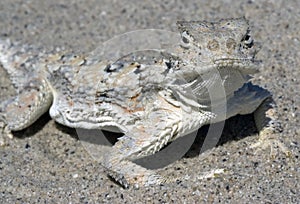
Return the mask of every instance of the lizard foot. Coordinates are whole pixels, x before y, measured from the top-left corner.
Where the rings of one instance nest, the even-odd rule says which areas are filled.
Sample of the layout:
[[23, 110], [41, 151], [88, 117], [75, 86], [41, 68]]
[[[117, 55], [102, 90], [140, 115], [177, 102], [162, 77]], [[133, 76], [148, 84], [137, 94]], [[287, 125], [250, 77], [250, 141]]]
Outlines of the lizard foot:
[[291, 156], [291, 152], [288, 148], [276, 135], [276, 133], [273, 128], [269, 127], [268, 127], [264, 129], [259, 133], [259, 141], [249, 147], [257, 150], [254, 152], [256, 152], [260, 150], [264, 150], [268, 148], [270, 148], [270, 154], [272, 158], [275, 158], [277, 154], [283, 153], [287, 156], [289, 157]]
[[[104, 162], [104, 166], [107, 167], [107, 171], [108, 175], [112, 177], [115, 181], [119, 183], [126, 188], [130, 188], [132, 187], [136, 189], [146, 186], [157, 185], [163, 184], [167, 182], [167, 179], [166, 179], [160, 175], [153, 171], [140, 166], [128, 160], [118, 161], [117, 163], [113, 164], [110, 159], [110, 164]], [[122, 167], [124, 168], [119, 168]]]

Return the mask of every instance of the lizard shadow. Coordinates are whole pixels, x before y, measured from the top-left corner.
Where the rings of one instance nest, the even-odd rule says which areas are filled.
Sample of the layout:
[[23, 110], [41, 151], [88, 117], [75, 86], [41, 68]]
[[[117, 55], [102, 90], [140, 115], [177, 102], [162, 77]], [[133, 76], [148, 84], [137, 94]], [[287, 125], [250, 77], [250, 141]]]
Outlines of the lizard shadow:
[[[186, 158], [191, 158], [199, 156], [203, 152], [218, 146], [220, 146], [231, 141], [239, 140], [257, 133], [252, 113], [247, 115], [238, 115], [226, 120], [221, 135], [215, 145], [210, 147], [203, 147], [209, 128], [213, 129], [215, 124], [207, 125], [202, 127], [194, 133], [191, 133], [192, 136], [187, 135], [169, 143], [158, 152], [152, 155], [135, 160], [134, 162], [149, 169], [157, 169], [162, 168], [170, 164], [183, 157]], [[55, 123], [56, 128], [73, 138], [80, 140], [85, 148], [94, 159], [101, 158], [101, 155], [117, 141], [124, 134], [120, 133], [116, 133], [103, 130], [97, 130], [77, 129], [71, 128]], [[32, 136], [41, 130], [51, 119], [48, 113], [46, 113], [37, 121], [25, 130], [14, 132], [14, 136], [20, 139]], [[180, 151], [180, 147], [184, 145], [187, 140], [191, 140], [186, 149], [179, 154], [175, 155]]]
[[[216, 147], [232, 141], [237, 141], [257, 133], [257, 129], [255, 125], [253, 114], [248, 114], [246, 115], [237, 115], [226, 120], [223, 128], [222, 133], [216, 145]], [[184, 156], [184, 157], [189, 158], [191, 158], [199, 156], [203, 151], [203, 145], [210, 126], [213, 126], [211, 127], [212, 129], [215, 124], [210, 124], [212, 125], [207, 125], [199, 129], [196, 137], [194, 142], [191, 147], [188, 151]], [[209, 148], [210, 149], [214, 147]], [[209, 149], [204, 150], [205, 151]]]
[[12, 132], [13, 136], [18, 139], [23, 139], [28, 137], [32, 137], [33, 136], [44, 128], [51, 119], [50, 115], [47, 113], [45, 113], [35, 122], [27, 128], [19, 131], [16, 131]]
[[[152, 155], [135, 160], [134, 162], [149, 169], [157, 169], [162, 168], [170, 164], [183, 157], [186, 158], [191, 158], [199, 156], [203, 152], [211, 149], [216, 146], [220, 146], [230, 141], [239, 140], [257, 133], [254, 121], [253, 114], [246, 115], [238, 115], [226, 120], [221, 135], [215, 145], [208, 147], [204, 147], [207, 134], [209, 127], [213, 129], [216, 124], [206, 125], [195, 132], [180, 138], [168, 144], [158, 152]], [[65, 127], [66, 126], [57, 125], [58, 129], [80, 140], [85, 148], [94, 159], [99, 159], [118, 139], [124, 134], [99, 130], [73, 129]], [[182, 146], [187, 146], [183, 150]]]
[[[231, 141], [241, 140], [242, 139], [257, 133], [257, 131], [254, 120], [253, 114], [249, 114], [247, 115], [237, 115], [226, 120], [220, 137], [217, 137], [219, 141], [213, 142], [213, 145], [209, 145], [205, 144], [206, 136], [215, 136], [207, 134], [210, 128], [214, 129], [216, 127], [221, 124], [219, 123], [204, 126], [195, 132], [180, 138], [172, 142], [167, 145], [161, 150], [153, 155], [133, 161], [140, 165], [149, 169], [157, 169], [165, 167], [170, 164], [181, 158], [191, 158], [200, 156], [204, 152], [208, 150], [222, 145]], [[182, 148], [187, 142], [188, 144], [186, 151], [182, 152]], [[193, 140], [191, 144], [189, 140]], [[173, 143], [177, 143], [174, 146]]]

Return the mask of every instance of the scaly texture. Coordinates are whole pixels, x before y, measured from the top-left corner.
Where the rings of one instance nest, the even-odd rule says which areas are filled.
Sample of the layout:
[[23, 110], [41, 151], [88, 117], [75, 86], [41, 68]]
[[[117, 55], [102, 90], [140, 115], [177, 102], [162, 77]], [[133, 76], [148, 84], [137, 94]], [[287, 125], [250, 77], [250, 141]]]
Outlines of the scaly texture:
[[221, 20], [217, 22], [193, 21], [181, 21], [177, 23], [181, 36], [181, 42], [167, 51], [163, 50], [147, 50], [133, 52], [115, 61], [65, 53], [47, 53], [29, 46], [22, 46], [6, 40], [0, 41], [0, 60], [18, 91], [17, 97], [1, 102], [1, 117], [5, 124], [6, 131], [16, 131], [26, 128], [34, 122], [46, 111], [50, 109], [50, 116], [59, 123], [73, 128], [104, 129], [125, 133], [109, 151], [104, 154], [102, 164], [114, 179], [126, 187], [133, 185], [139, 186], [163, 183], [167, 181], [155, 172], [142, 167], [131, 161], [152, 154], [158, 151], [169, 142], [196, 130], [206, 124], [223, 120], [238, 114], [246, 114], [254, 112], [258, 128], [262, 133], [260, 143], [254, 146], [263, 146], [275, 144], [268, 142], [269, 134], [274, 135], [274, 119], [267, 119], [271, 96], [269, 92], [249, 82], [249, 75], [258, 71], [259, 63], [255, 58], [257, 47], [250, 35], [248, 23], [244, 18]]

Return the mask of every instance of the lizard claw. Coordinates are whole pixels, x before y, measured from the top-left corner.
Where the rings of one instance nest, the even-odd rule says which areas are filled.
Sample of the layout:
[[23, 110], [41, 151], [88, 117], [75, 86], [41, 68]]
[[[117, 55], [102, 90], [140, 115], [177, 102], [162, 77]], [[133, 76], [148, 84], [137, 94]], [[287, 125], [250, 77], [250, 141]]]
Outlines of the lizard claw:
[[167, 179], [166, 179], [160, 175], [153, 173], [153, 174], [149, 172], [145, 175], [125, 175], [127, 176], [121, 175], [115, 175], [110, 174], [116, 181], [126, 188], [131, 188], [138, 189], [141, 187], [147, 186], [160, 185], [166, 183]]

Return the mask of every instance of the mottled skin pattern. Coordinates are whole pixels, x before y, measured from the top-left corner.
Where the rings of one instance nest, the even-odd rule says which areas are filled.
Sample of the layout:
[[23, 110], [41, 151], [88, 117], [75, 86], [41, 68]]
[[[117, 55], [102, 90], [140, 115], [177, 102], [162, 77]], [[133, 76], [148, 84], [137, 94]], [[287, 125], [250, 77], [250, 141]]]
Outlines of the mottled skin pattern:
[[[196, 130], [206, 124], [217, 122], [238, 114], [246, 114], [254, 112], [255, 120], [260, 133], [260, 142], [254, 146], [276, 145], [281, 144], [275, 140], [269, 140], [269, 136], [274, 134], [276, 130], [273, 120], [266, 115], [272, 107], [272, 100], [269, 92], [248, 82], [250, 74], [257, 72], [259, 62], [255, 60], [257, 48], [250, 35], [248, 23], [244, 18], [222, 20], [218, 22], [182, 21], [177, 23], [181, 36], [182, 41], [179, 46], [174, 46], [171, 53], [157, 50], [134, 52], [114, 62], [103, 59], [97, 59], [72, 54], [51, 52], [47, 53], [29, 46], [22, 46], [6, 40], [0, 41], [0, 62], [10, 76], [12, 82], [18, 91], [17, 97], [1, 102], [1, 117], [5, 124], [4, 129], [9, 135], [11, 131], [17, 131], [26, 128], [36, 121], [43, 113], [49, 110], [51, 117], [59, 123], [74, 128], [97, 129], [106, 129], [125, 133], [103, 157], [102, 165], [107, 169], [108, 174], [125, 187], [158, 184], [163, 183], [167, 180], [153, 171], [134, 164], [131, 160], [153, 154], [158, 151], [169, 142]], [[224, 106], [218, 105], [212, 110], [208, 88], [215, 86], [217, 81], [221, 83], [225, 92], [224, 96], [215, 96], [216, 103], [226, 99], [227, 105], [226, 116], [220, 116]]]

